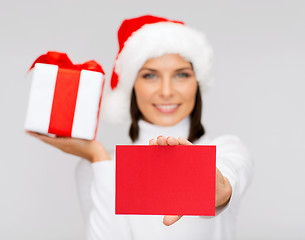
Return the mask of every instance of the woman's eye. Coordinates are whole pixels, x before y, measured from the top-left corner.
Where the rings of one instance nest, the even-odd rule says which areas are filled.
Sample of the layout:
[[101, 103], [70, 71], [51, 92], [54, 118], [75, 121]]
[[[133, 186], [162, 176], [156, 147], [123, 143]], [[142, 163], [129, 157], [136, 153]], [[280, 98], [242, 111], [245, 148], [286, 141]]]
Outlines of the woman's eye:
[[142, 77], [146, 79], [152, 79], [156, 77], [156, 75], [151, 73], [147, 73], [142, 76]]
[[178, 72], [177, 77], [182, 78], [186, 78], [190, 77], [190, 74], [186, 73], [185, 73], [181, 72], [183, 73], [179, 73]]

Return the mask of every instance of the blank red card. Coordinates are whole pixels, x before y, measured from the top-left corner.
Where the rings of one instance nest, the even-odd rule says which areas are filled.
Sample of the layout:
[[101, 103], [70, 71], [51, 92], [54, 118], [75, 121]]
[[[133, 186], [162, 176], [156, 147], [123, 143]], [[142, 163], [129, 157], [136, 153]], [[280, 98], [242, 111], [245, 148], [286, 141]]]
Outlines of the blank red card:
[[198, 215], [215, 216], [215, 185], [216, 163], [216, 146], [162, 146], [118, 145], [116, 148], [116, 187], [115, 214], [137, 214], [160, 215]]

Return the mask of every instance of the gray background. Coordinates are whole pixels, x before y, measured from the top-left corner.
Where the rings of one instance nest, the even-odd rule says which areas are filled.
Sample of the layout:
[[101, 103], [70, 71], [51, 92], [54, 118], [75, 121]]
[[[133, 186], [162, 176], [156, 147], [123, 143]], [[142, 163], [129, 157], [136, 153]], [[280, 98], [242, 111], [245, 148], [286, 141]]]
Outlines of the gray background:
[[[215, 51], [215, 60], [213, 72], [215, 83], [213, 87], [204, 97], [204, 121], [208, 134], [213, 137], [226, 133], [238, 135], [250, 148], [255, 164], [255, 176], [251, 185], [243, 200], [238, 220], [237, 239], [305, 239], [305, 234], [304, 151], [305, 119], [304, 100], [305, 12], [305, 1], [259, 1], [159, 1], [60, 1], [2, 1], [0, 9], [0, 63], [1, 75], [0, 100], [1, 118], [0, 131], [1, 135], [0, 188], [0, 239], [29, 239], [33, 240], [50, 239], [83, 239], [83, 224], [78, 203], [74, 180], [75, 167], [79, 159], [65, 154], [25, 134], [23, 128], [29, 92], [30, 82], [26, 77], [26, 72], [35, 58], [48, 50], [66, 51], [74, 63], [95, 59], [103, 65], [109, 79], [117, 49], [116, 31], [123, 19], [149, 13], [181, 20], [192, 26], [205, 31]], [[127, 125], [118, 127], [105, 124], [101, 118], [98, 137], [108, 149], [112, 149], [115, 143], [124, 143], [127, 139], [122, 132], [127, 132]]]

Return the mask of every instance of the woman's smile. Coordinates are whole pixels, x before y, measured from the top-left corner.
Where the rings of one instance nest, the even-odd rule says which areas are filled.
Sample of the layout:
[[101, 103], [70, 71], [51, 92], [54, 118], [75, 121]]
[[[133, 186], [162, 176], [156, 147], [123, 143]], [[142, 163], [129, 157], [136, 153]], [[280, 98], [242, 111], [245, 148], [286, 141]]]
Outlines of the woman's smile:
[[153, 105], [156, 109], [157, 110], [162, 113], [166, 113], [167, 114], [175, 112], [178, 108], [179, 108], [180, 104], [153, 104]]

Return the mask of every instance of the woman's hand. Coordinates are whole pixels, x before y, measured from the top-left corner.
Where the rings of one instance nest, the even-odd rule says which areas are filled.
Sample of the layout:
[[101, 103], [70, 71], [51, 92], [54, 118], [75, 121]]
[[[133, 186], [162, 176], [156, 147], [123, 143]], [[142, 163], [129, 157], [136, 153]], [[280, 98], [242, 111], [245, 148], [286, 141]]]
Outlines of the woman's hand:
[[[227, 178], [224, 177], [218, 169], [217, 167], [216, 170], [216, 186], [215, 207], [218, 207], [226, 204], [229, 200], [231, 196], [232, 190], [232, 188]], [[156, 140], [152, 139], [149, 141], [149, 145], [194, 145], [186, 139], [181, 137], [177, 139], [173, 137], [168, 137], [166, 138], [162, 136], [159, 136]], [[166, 215], [163, 219], [163, 223], [168, 226], [172, 225], [174, 223], [179, 220], [182, 216], [175, 216]]]
[[67, 137], [52, 137], [34, 132], [30, 131], [26, 131], [29, 135], [33, 136], [48, 144], [49, 144], [61, 150], [66, 153], [72, 154], [86, 159], [93, 163], [94, 162], [106, 160], [110, 160], [110, 156], [101, 143], [95, 140], [89, 140]]

